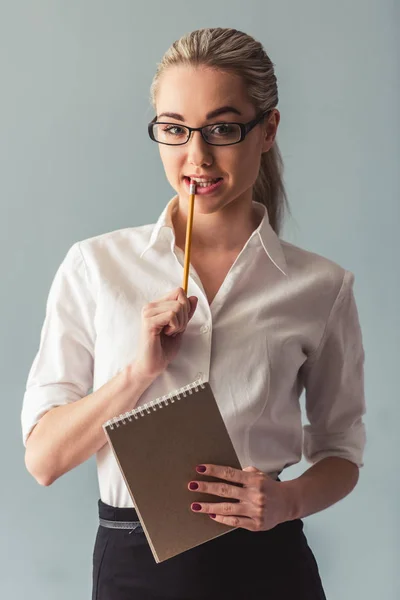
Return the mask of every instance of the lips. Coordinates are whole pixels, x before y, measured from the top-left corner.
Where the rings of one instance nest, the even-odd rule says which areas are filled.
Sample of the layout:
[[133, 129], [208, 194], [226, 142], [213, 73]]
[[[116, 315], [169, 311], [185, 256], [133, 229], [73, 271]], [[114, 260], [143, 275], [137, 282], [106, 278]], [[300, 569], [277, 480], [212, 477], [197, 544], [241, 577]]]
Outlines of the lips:
[[[195, 185], [195, 194], [199, 196], [208, 196], [213, 194], [217, 192], [223, 185], [223, 178], [218, 178], [218, 180], [213, 183], [200, 185], [200, 184]], [[184, 177], [184, 184], [187, 190], [187, 191], [191, 191], [190, 178], [188, 177]]]
[[[197, 176], [198, 179], [203, 179], [205, 183], [206, 182], [210, 181], [214, 182], [224, 179], [221, 177], [215, 177], [205, 176], [203, 177]], [[182, 178], [189, 180], [194, 180], [196, 179], [195, 176], [185, 176]], [[193, 182], [197, 183], [196, 181]]]

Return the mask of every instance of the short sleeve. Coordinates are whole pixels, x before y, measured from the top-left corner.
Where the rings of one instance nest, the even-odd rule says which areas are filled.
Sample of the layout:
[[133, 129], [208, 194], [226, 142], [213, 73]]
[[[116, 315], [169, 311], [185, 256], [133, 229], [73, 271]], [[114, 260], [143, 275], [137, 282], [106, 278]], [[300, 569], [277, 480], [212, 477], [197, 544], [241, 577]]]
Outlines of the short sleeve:
[[25, 446], [30, 432], [44, 414], [52, 408], [73, 402], [85, 396], [93, 384], [94, 340], [94, 300], [89, 290], [85, 264], [81, 251], [80, 244], [76, 243], [70, 248], [56, 273], [51, 285], [46, 305], [46, 313], [40, 336], [40, 344], [28, 375], [21, 416], [23, 441]]
[[315, 463], [328, 456], [342, 457], [354, 463], [359, 467], [363, 466], [363, 454], [366, 442], [365, 426], [362, 419], [366, 411], [364, 391], [364, 351], [358, 314], [353, 291], [354, 276], [350, 271], [345, 271], [341, 287], [331, 310], [322, 339], [317, 350], [306, 361], [302, 368], [304, 380], [306, 412], [309, 424], [304, 425], [303, 454], [308, 462]]

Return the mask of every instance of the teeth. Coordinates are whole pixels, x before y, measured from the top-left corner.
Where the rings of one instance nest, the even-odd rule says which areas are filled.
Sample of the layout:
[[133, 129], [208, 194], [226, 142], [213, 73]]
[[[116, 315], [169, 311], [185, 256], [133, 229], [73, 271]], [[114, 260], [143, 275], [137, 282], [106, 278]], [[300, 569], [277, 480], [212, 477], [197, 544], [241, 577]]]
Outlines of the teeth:
[[200, 180], [192, 178], [191, 181], [196, 183], [198, 186], [203, 187], [207, 187], [217, 182], [217, 179], [211, 180]]

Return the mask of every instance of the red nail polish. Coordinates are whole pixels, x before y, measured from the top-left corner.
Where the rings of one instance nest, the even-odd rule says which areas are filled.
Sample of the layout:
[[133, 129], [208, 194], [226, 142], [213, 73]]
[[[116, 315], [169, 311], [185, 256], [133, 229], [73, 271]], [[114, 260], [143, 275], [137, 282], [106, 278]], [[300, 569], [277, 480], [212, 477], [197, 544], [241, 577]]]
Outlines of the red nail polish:
[[197, 490], [199, 486], [198, 485], [196, 482], [190, 482], [189, 487], [192, 490]]
[[195, 511], [200, 511], [201, 509], [201, 505], [197, 503], [193, 503], [195, 504], [192, 504], [192, 509]]
[[206, 467], [204, 465], [200, 465], [196, 467], [196, 471], [200, 473], [204, 473], [206, 471]]
[[216, 514], [209, 514], [210, 517], [214, 519], [216, 518]]

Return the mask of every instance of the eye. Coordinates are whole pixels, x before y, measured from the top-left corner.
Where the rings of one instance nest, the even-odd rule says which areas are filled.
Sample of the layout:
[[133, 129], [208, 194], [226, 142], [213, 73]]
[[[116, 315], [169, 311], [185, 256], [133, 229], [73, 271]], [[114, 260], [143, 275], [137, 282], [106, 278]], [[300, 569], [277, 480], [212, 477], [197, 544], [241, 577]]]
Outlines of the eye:
[[231, 134], [235, 128], [231, 125], [226, 123], [222, 123], [217, 125], [211, 129], [211, 133], [212, 135], [223, 136]]
[[169, 125], [162, 128], [163, 133], [173, 136], [185, 135], [185, 129], [176, 125]]

